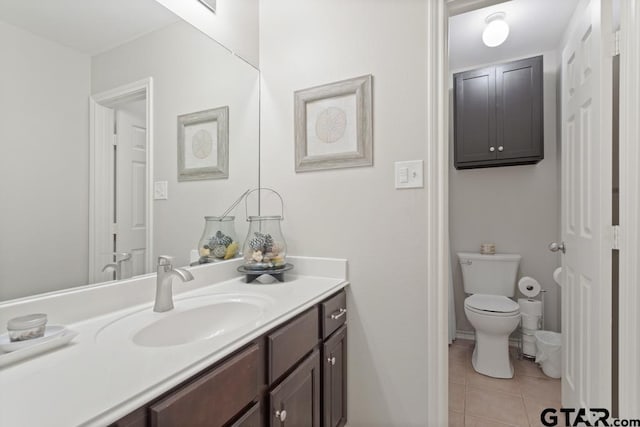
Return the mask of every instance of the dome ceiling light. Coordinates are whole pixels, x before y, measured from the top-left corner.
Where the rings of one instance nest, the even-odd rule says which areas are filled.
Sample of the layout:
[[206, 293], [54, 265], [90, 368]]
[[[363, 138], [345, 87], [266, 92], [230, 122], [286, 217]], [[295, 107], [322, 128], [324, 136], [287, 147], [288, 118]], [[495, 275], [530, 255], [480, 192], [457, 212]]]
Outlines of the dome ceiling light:
[[482, 39], [485, 45], [489, 47], [496, 47], [502, 44], [507, 38], [509, 34], [509, 27], [505, 20], [505, 12], [499, 12], [490, 15], [485, 19], [487, 25], [482, 34]]

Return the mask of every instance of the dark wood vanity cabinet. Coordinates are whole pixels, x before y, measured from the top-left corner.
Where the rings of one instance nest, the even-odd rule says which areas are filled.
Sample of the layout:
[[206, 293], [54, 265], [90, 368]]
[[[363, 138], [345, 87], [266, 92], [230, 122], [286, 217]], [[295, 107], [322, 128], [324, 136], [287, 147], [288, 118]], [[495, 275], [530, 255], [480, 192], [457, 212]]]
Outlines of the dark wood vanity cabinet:
[[544, 158], [543, 121], [543, 56], [535, 57], [459, 73], [453, 75], [454, 85], [454, 164], [457, 169], [504, 166], [536, 163]]
[[345, 425], [347, 409], [346, 394], [347, 369], [346, 356], [347, 347], [346, 334], [346, 293], [342, 290], [283, 324], [165, 394], [114, 423], [111, 427], [194, 427], [198, 426], [253, 427], [341, 427]]

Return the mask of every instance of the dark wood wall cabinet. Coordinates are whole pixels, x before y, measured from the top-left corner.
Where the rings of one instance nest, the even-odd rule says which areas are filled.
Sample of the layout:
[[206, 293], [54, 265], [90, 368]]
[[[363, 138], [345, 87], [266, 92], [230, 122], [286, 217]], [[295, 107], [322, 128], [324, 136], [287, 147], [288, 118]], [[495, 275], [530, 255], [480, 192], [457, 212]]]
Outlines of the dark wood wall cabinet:
[[111, 427], [223, 427], [343, 427], [347, 422], [347, 359], [346, 293], [342, 290], [322, 302], [248, 344], [231, 355], [114, 423]]
[[505, 166], [539, 163], [544, 157], [543, 122], [543, 56], [530, 58], [454, 74], [454, 164], [457, 169]]

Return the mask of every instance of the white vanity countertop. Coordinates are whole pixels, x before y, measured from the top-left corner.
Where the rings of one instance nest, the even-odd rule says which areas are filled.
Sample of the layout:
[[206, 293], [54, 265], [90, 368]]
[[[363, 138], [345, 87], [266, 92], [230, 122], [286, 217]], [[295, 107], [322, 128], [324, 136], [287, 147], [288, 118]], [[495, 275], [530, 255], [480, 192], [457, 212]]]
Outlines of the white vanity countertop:
[[[318, 272], [313, 267], [301, 272], [286, 274], [286, 282], [266, 285], [245, 284], [243, 276], [208, 286], [204, 286], [173, 296], [176, 308], [182, 299], [202, 295], [238, 293], [258, 294], [274, 299], [257, 321], [218, 337], [170, 347], [143, 347], [136, 345], [129, 339], [122, 339], [119, 345], [96, 339], [97, 334], [103, 327], [128, 314], [145, 309], [152, 310], [153, 301], [82, 320], [66, 326], [80, 334], [68, 345], [41, 355], [0, 369], [0, 425], [5, 426], [105, 426], [124, 416], [218, 361], [279, 324], [293, 317], [348, 285], [345, 277], [325, 277], [304, 274]], [[346, 272], [346, 260], [324, 260], [320, 262], [342, 262]], [[307, 265], [312, 258], [300, 259], [301, 264]], [[181, 285], [175, 280], [174, 289]]]

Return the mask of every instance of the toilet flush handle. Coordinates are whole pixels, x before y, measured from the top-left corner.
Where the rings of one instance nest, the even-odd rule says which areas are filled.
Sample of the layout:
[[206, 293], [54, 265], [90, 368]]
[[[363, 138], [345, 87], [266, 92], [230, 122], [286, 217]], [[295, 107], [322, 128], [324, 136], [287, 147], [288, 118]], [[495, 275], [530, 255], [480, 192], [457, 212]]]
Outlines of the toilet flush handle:
[[564, 242], [562, 242], [559, 244], [555, 242], [553, 242], [549, 244], [549, 250], [553, 252], [556, 252], [561, 251], [564, 255], [565, 251], [566, 251]]

